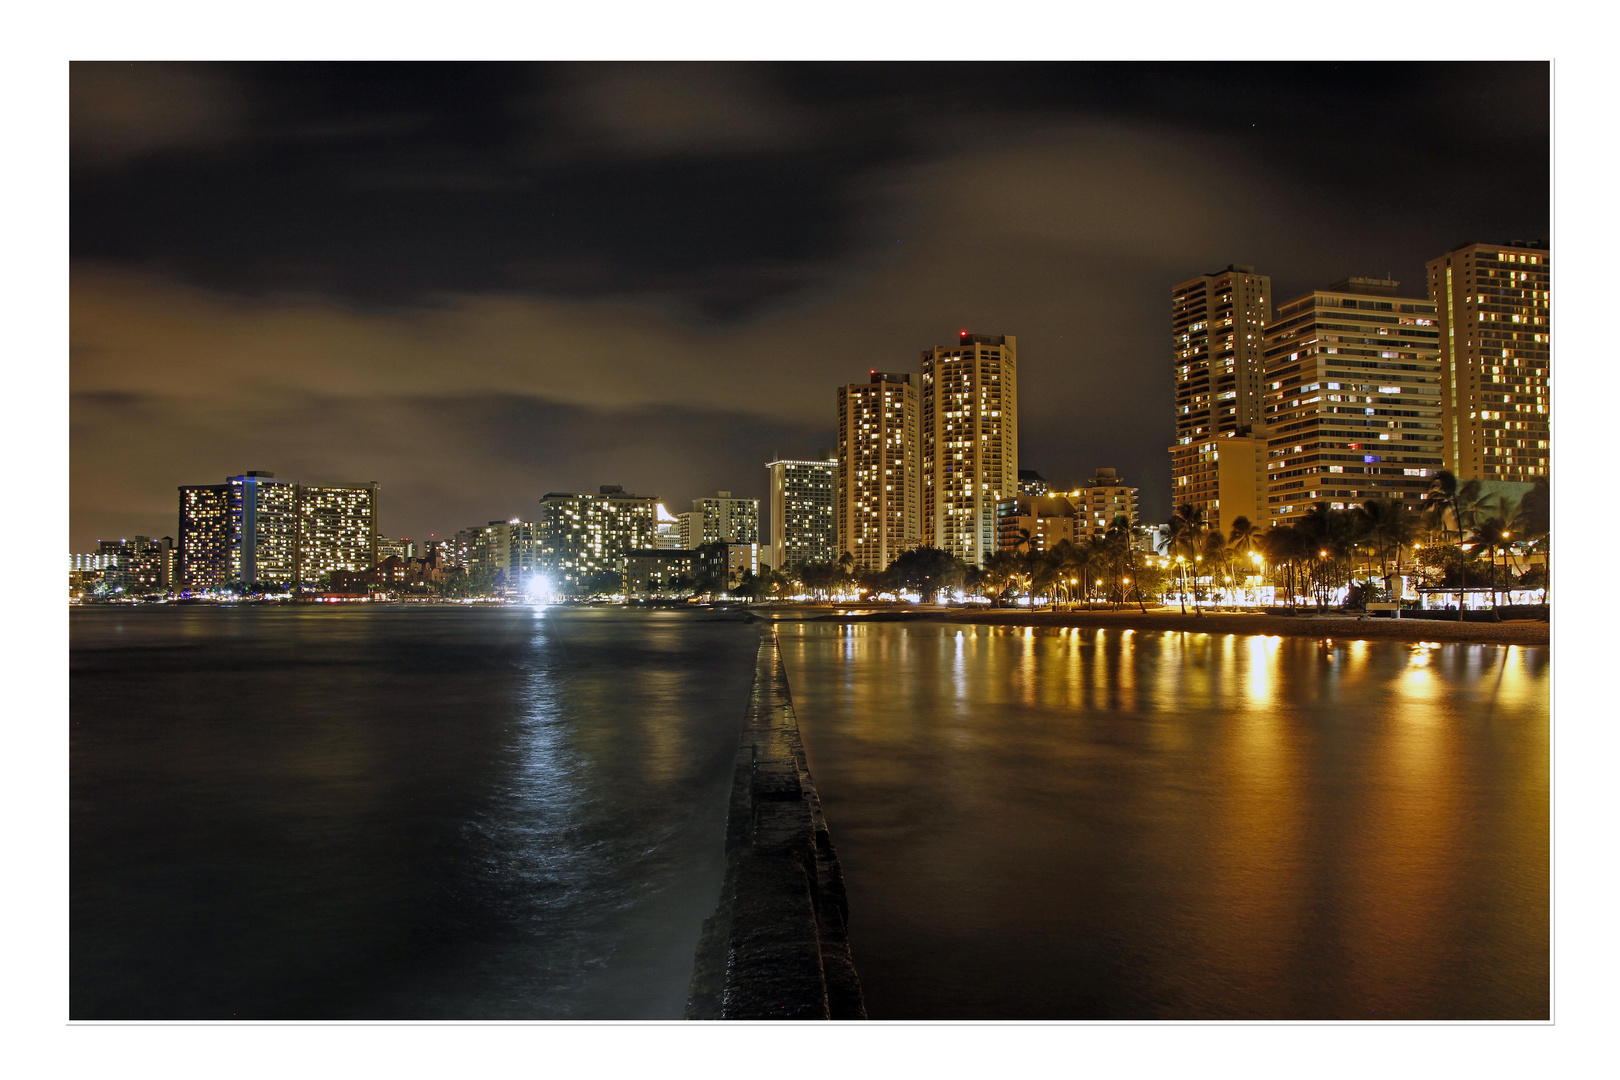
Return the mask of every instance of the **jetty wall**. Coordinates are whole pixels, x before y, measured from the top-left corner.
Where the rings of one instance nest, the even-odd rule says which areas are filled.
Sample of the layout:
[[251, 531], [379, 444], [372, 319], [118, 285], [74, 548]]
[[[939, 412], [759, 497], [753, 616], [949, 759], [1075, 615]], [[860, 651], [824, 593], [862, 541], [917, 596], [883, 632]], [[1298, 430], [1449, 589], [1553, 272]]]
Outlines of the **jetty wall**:
[[843, 880], [816, 789], [810, 778], [775, 628], [767, 623], [762, 629], [755, 676], [738, 752], [726, 832], [726, 871], [716, 912], [705, 922], [697, 951], [686, 1013], [688, 1019], [865, 1019], [864, 1003], [847, 938], [848, 905]]

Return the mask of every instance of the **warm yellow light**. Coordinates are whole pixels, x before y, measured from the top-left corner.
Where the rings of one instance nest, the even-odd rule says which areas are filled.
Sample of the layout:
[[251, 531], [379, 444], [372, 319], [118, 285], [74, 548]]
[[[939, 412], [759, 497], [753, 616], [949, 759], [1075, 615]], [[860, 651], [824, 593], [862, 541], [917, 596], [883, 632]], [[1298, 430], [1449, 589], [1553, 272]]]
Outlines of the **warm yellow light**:
[[1123, 584], [1129, 584], [1131, 580], [1127, 577], [1122, 579]]

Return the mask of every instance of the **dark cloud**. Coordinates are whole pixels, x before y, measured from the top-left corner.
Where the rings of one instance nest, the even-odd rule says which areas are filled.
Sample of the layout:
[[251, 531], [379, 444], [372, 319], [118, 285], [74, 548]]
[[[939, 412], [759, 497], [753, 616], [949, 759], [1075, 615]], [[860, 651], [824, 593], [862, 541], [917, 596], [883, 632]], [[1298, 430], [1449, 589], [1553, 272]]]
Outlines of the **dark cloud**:
[[[493, 65], [252, 65], [226, 68], [74, 66], [72, 357], [75, 543], [101, 514], [151, 513], [154, 475], [163, 489], [253, 467], [383, 482], [394, 531], [449, 528], [521, 511], [547, 489], [615, 483], [684, 500], [709, 489], [757, 490], [771, 451], [806, 453], [832, 440], [834, 388], [872, 368], [916, 370], [919, 352], [964, 328], [1019, 336], [1023, 463], [1064, 484], [1109, 464], [1142, 485], [1145, 514], [1166, 514], [1170, 417], [1168, 290], [1175, 282], [1240, 261], [1272, 275], [1280, 298], [1354, 274], [1392, 273], [1420, 293], [1422, 262], [1460, 240], [1547, 235], [1547, 65]], [[210, 104], [130, 107], [127, 132], [107, 117], [117, 80], [139, 83], [144, 102], [204, 95]], [[1496, 125], [1469, 100], [1511, 102]], [[142, 489], [139, 512], [115, 486]]]
[[92, 169], [102, 169], [160, 153], [227, 145], [242, 136], [246, 119], [245, 103], [234, 80], [212, 66], [150, 63], [80, 63], [70, 66], [70, 140], [74, 163]]

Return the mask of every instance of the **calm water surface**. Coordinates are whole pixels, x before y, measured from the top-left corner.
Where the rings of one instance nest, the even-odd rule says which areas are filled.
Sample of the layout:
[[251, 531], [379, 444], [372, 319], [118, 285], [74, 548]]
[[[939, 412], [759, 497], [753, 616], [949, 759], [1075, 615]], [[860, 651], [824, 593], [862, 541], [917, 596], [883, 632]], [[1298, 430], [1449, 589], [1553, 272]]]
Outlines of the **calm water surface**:
[[684, 613], [441, 607], [345, 609], [154, 607], [74, 609], [71, 620], [71, 1014], [76, 1018], [560, 1018], [679, 1017], [700, 927], [719, 895], [726, 800], [759, 637], [755, 627]]
[[781, 623], [784, 653], [808, 755], [848, 883], [851, 945], [873, 1018], [1547, 1018], [1549, 1006], [1549, 689], [1547, 648], [1404, 644], [1111, 630], [878, 624]]

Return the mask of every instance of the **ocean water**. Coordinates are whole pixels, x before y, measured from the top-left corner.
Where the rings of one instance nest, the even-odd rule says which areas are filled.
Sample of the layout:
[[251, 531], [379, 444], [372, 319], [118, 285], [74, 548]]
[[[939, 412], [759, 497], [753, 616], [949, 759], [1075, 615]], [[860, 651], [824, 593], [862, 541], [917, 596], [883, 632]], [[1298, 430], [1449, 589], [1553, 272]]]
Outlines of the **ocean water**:
[[470, 607], [214, 607], [75, 608], [71, 617], [71, 1014], [75, 1019], [679, 1018], [698, 934], [719, 893], [727, 796], [759, 637], [755, 626], [703, 613]]
[[783, 622], [779, 629], [804, 741], [848, 887], [850, 944], [872, 1018], [1135, 1019], [1546, 1019], [1549, 1008], [1549, 656], [1547, 648], [1415, 644], [1136, 631], [876, 623]]

